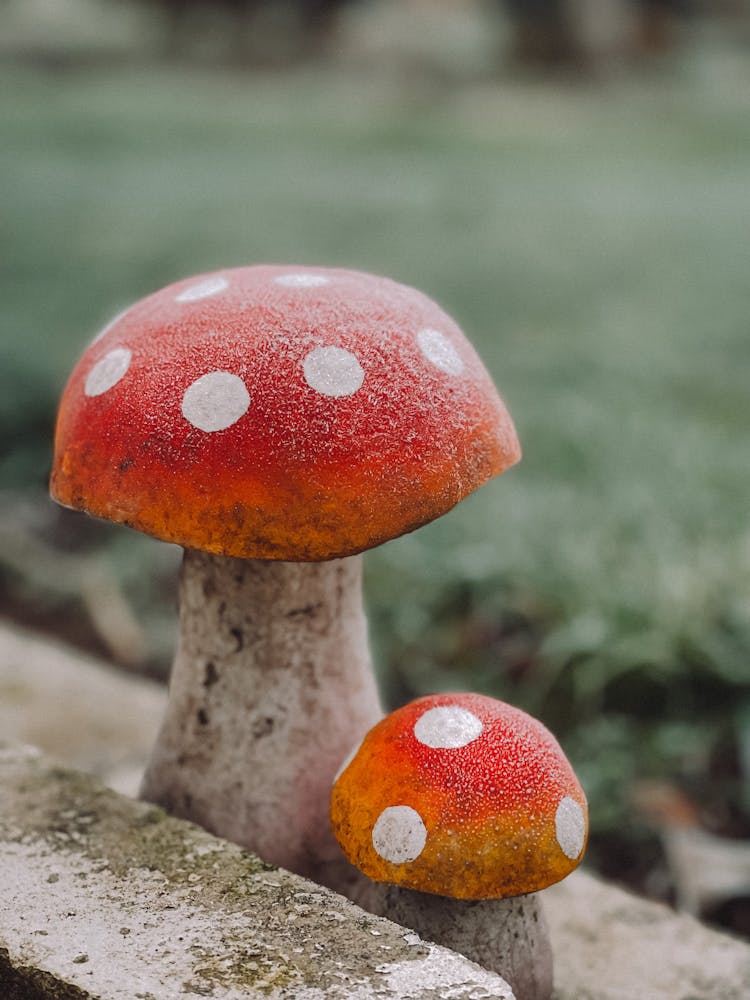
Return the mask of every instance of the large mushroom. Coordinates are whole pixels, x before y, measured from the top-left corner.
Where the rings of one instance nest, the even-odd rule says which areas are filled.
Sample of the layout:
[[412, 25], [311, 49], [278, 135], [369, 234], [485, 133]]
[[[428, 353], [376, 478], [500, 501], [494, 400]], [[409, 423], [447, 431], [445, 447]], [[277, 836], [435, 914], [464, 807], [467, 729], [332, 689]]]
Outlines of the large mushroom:
[[371, 669], [361, 597], [359, 553], [434, 519], [520, 457], [513, 423], [475, 352], [452, 320], [424, 294], [390, 280], [352, 271], [256, 265], [203, 275], [168, 286], [121, 313], [84, 352], [65, 389], [59, 412], [51, 490], [58, 502], [184, 546], [180, 596], [180, 632], [165, 719], [143, 782], [142, 796], [258, 852], [262, 857], [328, 884], [338, 884], [342, 861], [326, 820], [328, 792], [336, 767], [353, 740], [382, 716]]
[[476, 694], [441, 694], [421, 698], [392, 713], [374, 727], [340, 769], [331, 793], [331, 821], [336, 838], [352, 864], [377, 884], [358, 886], [357, 899], [365, 908], [385, 916], [498, 972], [509, 982], [519, 1000], [549, 1000], [552, 989], [552, 954], [537, 892], [567, 876], [581, 861], [587, 838], [586, 798], [559, 744], [542, 724], [516, 707]]

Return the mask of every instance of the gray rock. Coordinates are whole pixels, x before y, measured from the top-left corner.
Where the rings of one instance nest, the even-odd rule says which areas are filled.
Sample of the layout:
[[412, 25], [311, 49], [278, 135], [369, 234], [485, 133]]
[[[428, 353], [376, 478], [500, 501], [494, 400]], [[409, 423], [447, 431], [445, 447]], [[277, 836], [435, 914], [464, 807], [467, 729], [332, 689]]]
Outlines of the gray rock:
[[[750, 947], [667, 908], [639, 899], [579, 871], [541, 894], [555, 956], [555, 1000], [743, 1000], [750, 995]], [[83, 656], [17, 630], [0, 627], [0, 730], [5, 738], [37, 743], [48, 753], [74, 767], [93, 772], [109, 784], [134, 794], [162, 715], [166, 696], [162, 688], [124, 675]], [[191, 870], [185, 858], [192, 850], [180, 845], [184, 823], [174, 827], [159, 812], [111, 797], [101, 788], [95, 796], [100, 803], [109, 802], [127, 833], [127, 816], [141, 817], [116, 852], [139, 850], [179, 851], [173, 862], [166, 856], [164, 865], [178, 881], [181, 905], [227, 883], [235, 870], [239, 884], [255, 886], [253, 898], [273, 908], [300, 904], [282, 888], [290, 876], [259, 873], [248, 883], [253, 863], [248, 856], [197, 831], [198, 871]], [[35, 911], [25, 902], [17, 912], [27, 915], [18, 921], [7, 894], [10, 852], [47, 850], [41, 889], [48, 895], [63, 879], [63, 869], [55, 869], [55, 846], [40, 846], [33, 817], [40, 806], [30, 803], [30, 816], [21, 816], [17, 799], [12, 819], [9, 812], [11, 791], [0, 774], [0, 818], [6, 842], [0, 844], [0, 941], [5, 942], [8, 925], [15, 936], [24, 934], [35, 950], [16, 954], [43, 956], [44, 934], [34, 935]], [[333, 895], [303, 882], [319, 926], [353, 923], [359, 940], [378, 946], [383, 935], [370, 934], [382, 924]], [[57, 817], [47, 821], [60, 827], [59, 840], [72, 850], [87, 825], [64, 819], [71, 781], [56, 785], [62, 798]], [[77, 942], [71, 944], [69, 965], [84, 983], [94, 967], [93, 950], [79, 921]], [[126, 887], [156, 877], [153, 859], [136, 868], [137, 878], [116, 883]], [[255, 885], [261, 878], [281, 883], [275, 895], [263, 896], [273, 888]], [[65, 885], [82, 886], [86, 878], [68, 874]], [[15, 995], [0, 990], [1, 1000], [17, 1000]], [[126, 871], [122, 862], [102, 872]], [[46, 994], [23, 993], [17, 996], [25, 1000]], [[171, 904], [166, 888], [160, 909]], [[268, 920], [279, 921], [282, 915], [269, 911]], [[15, 829], [15, 840], [8, 844], [10, 825]], [[165, 1000], [174, 994], [162, 991], [156, 1000]], [[117, 846], [117, 837], [110, 831], [108, 843]], [[402, 930], [401, 944], [414, 938]], [[147, 816], [162, 818], [158, 823], [144, 822]], [[58, 996], [79, 1000], [72, 991]], [[59, 913], [63, 913], [64, 897], [59, 896]], [[200, 877], [192, 883], [186, 881], [192, 873]], [[425, 996], [453, 996], [439, 991]], [[59, 918], [71, 926], [72, 916]], [[401, 974], [390, 973], [393, 984]], [[207, 863], [212, 877], [204, 878]], [[224, 875], [225, 859], [232, 861]], [[425, 961], [423, 951], [415, 959]]]
[[447, 950], [428, 944], [396, 925], [364, 913], [342, 897], [288, 873], [263, 864], [256, 857], [158, 809], [108, 791], [93, 778], [58, 767], [32, 749], [3, 746], [0, 753], [0, 995], [7, 1000], [174, 1000], [185, 995], [209, 996], [217, 1000], [263, 997], [269, 1000], [371, 1000], [411, 998], [415, 1000], [513, 1000], [505, 981]]
[[95, 774], [109, 785], [126, 794], [136, 794], [147, 756], [163, 716], [167, 690], [162, 686], [117, 670], [80, 652], [24, 631], [0, 623], [0, 733], [4, 739], [31, 744], [69, 766]]
[[579, 870], [557, 885], [540, 894], [550, 928], [555, 962], [555, 1000], [745, 1000], [750, 997], [750, 947], [745, 943], [709, 929], [690, 916], [679, 914], [665, 906], [640, 899], [631, 894], [608, 885]]

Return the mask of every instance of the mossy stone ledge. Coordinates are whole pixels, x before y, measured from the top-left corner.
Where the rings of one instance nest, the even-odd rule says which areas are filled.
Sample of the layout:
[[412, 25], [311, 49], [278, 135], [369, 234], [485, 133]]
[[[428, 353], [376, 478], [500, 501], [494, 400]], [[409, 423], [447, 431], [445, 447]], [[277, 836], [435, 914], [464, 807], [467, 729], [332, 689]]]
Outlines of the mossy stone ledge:
[[392, 999], [513, 1000], [507, 984], [456, 954], [421, 941], [414, 933], [365, 913], [339, 895], [259, 861], [256, 857], [158, 809], [107, 790], [93, 778], [59, 767], [30, 747], [0, 746], [0, 995], [6, 1000], [167, 1000], [193, 996], [227, 1000], [261, 997], [271, 1000], [381, 1000]]

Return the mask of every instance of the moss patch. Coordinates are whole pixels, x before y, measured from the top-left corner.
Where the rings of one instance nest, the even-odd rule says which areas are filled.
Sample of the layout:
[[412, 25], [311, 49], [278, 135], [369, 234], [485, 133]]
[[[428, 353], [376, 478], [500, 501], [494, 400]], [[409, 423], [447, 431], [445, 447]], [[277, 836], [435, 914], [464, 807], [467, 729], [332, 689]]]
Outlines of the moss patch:
[[[40, 757], [3, 752], [0, 746], [0, 781], [7, 806], [0, 817], [0, 836], [19, 875], [14, 890], [24, 906], [29, 904], [51, 935], [40, 949], [17, 928], [8, 931], [22, 950], [10, 952], [18, 966], [31, 966], [37, 954], [44, 969], [51, 959], [60, 965], [60, 978], [88, 986], [109, 975], [112, 951], [117, 953], [115, 964], [161, 973], [163, 964], [182, 992], [203, 996], [220, 996], [226, 989], [276, 997], [305, 986], [336, 993], [344, 982], [383, 982], [383, 967], [428, 958], [431, 947], [406, 940], [403, 929], [366, 914], [341, 897], [258, 860], [253, 854], [211, 836], [195, 825], [171, 817], [152, 805], [128, 799], [100, 787], [94, 778], [56, 767]], [[44, 982], [38, 986], [14, 970], [12, 983], [30, 983], [23, 1000], [76, 999], [89, 993], [51, 992]]]
[[80, 853], [95, 863], [102, 862], [115, 876], [126, 876], [135, 870], [157, 871], [164, 875], [171, 886], [201, 884], [201, 904], [205, 906], [220, 902], [225, 908], [233, 895], [243, 896], [250, 890], [250, 880], [259, 873], [277, 870], [249, 852], [217, 840], [199, 828], [169, 816], [161, 809], [146, 803], [134, 802], [101, 787], [89, 776], [50, 765], [40, 760], [31, 761], [10, 791], [17, 803], [15, 813], [24, 817], [23, 832], [5, 834], [9, 840], [40, 838], [58, 850]]

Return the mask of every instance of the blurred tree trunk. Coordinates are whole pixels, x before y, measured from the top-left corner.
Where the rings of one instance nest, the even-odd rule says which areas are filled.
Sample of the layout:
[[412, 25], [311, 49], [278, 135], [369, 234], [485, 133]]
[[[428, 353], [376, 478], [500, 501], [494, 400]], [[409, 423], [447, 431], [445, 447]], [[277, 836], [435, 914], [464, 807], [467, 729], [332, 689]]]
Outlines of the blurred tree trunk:
[[167, 51], [170, 56], [180, 56], [189, 48], [194, 31], [194, 15], [218, 11], [220, 16], [226, 19], [227, 30], [231, 36], [229, 40], [235, 55], [241, 58], [246, 54], [247, 26], [262, 0], [181, 0], [151, 0], [155, 5], [161, 7], [166, 19], [166, 43]]
[[166, 24], [166, 54], [170, 57], [177, 57], [181, 52], [183, 47], [189, 10], [191, 5], [190, 0], [162, 0], [158, 5], [163, 8]]
[[303, 40], [303, 44], [306, 50], [316, 52], [328, 45], [334, 37], [338, 26], [340, 13], [349, 0], [298, 0]]
[[675, 44], [679, 17], [689, 13], [693, 5], [687, 0], [635, 0], [637, 15], [637, 32], [635, 42], [637, 55], [660, 55], [671, 51]]
[[[201, 24], [205, 25], [212, 15], [220, 21], [226, 34], [227, 47], [238, 60], [243, 62], [252, 57], [253, 51], [265, 51], [265, 42], [269, 43], [271, 52], [278, 45], [279, 39], [273, 37], [274, 31], [272, 26], [269, 39], [256, 38], [254, 44], [250, 45], [251, 31], [262, 34], [272, 22], [262, 17], [256, 22], [256, 14], [273, 12], [273, 0], [150, 0], [153, 6], [160, 7], [165, 17], [166, 46], [170, 55], [177, 56], [189, 51]], [[286, 23], [294, 43], [302, 53], [316, 53], [329, 43], [335, 32], [341, 10], [348, 0], [290, 0], [287, 12], [289, 18]], [[281, 50], [289, 53], [289, 45], [284, 45]]]
[[[594, 28], [595, 15], [604, 16], [596, 3], [582, 3], [575, 0], [499, 0], [514, 30], [514, 56], [519, 63], [543, 69], [558, 67], [580, 69], [608, 54], [597, 47], [597, 32]], [[615, 28], [619, 26], [620, 50], [638, 56], [660, 55], [671, 51], [677, 43], [680, 24], [683, 19], [701, 10], [701, 0], [619, 0], [608, 13]], [[715, 13], [720, 0], [713, 0], [710, 9]]]
[[586, 54], [568, 4], [565, 0], [500, 0], [514, 28], [514, 57], [520, 64], [545, 68], [554, 67], [580, 67], [586, 62]]

